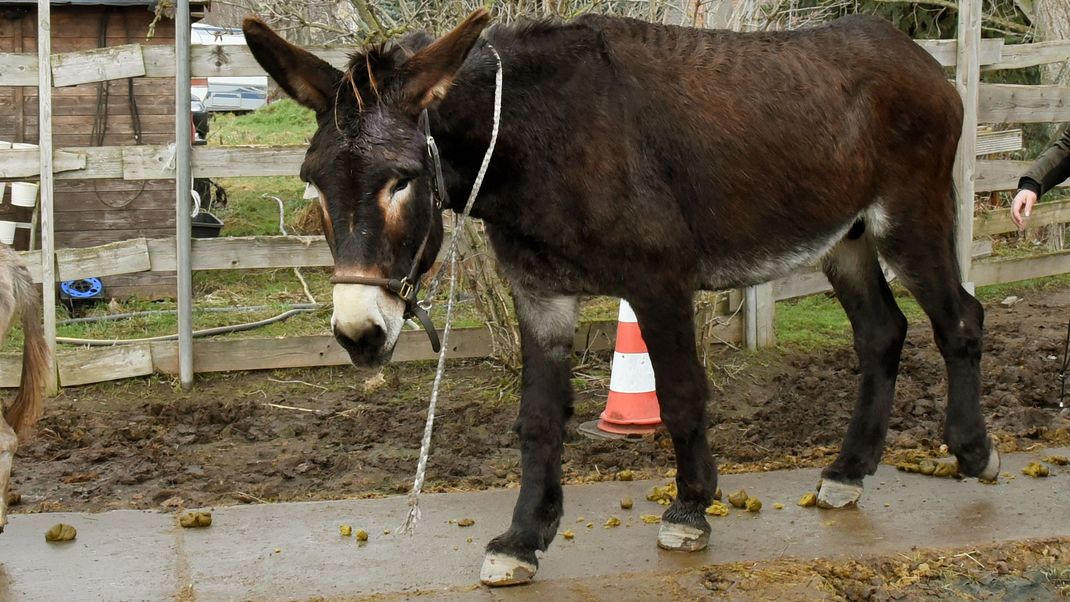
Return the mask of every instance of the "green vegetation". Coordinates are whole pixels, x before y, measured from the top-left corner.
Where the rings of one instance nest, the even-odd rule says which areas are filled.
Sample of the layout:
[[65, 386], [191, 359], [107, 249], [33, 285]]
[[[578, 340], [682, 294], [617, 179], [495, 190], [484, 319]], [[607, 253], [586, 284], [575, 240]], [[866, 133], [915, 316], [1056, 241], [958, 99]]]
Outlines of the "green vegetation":
[[[852, 339], [850, 323], [838, 301], [830, 293], [810, 296], [777, 303], [775, 326], [778, 346], [797, 349], [814, 349], [832, 346], [851, 345]], [[978, 288], [977, 296], [983, 303], [996, 303], [1010, 295], [1025, 296], [1034, 293], [1070, 286], [1070, 273], [1051, 277], [983, 287]], [[893, 286], [897, 303], [911, 324], [927, 323], [927, 318], [913, 297], [899, 286]]]
[[269, 104], [254, 112], [241, 115], [218, 113], [212, 115], [208, 140], [211, 145], [306, 145], [315, 131], [316, 125], [314, 112], [301, 106], [289, 99], [283, 99]]

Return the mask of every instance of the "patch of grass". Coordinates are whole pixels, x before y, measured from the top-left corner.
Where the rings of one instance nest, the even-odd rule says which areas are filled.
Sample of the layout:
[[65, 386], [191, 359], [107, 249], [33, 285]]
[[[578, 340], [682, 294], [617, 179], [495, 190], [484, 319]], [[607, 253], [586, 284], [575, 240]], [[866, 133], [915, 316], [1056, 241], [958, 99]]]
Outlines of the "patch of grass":
[[211, 119], [208, 140], [211, 145], [300, 145], [308, 143], [316, 128], [316, 124], [314, 112], [301, 106], [288, 98], [267, 105], [251, 113], [240, 115], [225, 113], [213, 113]]
[[[775, 321], [776, 334], [778, 346], [792, 348], [813, 349], [852, 344], [852, 333], [850, 323], [838, 300], [830, 294], [820, 294], [777, 303]], [[985, 303], [997, 302], [1011, 295], [1022, 296], [1038, 292], [1070, 287], [1070, 273], [1044, 278], [980, 287], [977, 292], [978, 299]], [[927, 321], [927, 317], [915, 300], [901, 285], [892, 284], [897, 304], [911, 323]]]
[[1070, 274], [1063, 274], [1054, 276], [1010, 283], [985, 286], [978, 289], [976, 297], [983, 302], [997, 302], [1011, 295], [1024, 296], [1030, 293], [1046, 291], [1062, 288], [1070, 287]]
[[227, 208], [212, 211], [224, 221], [223, 236], [280, 235], [278, 203], [274, 199], [264, 197], [265, 194], [277, 197], [283, 201], [284, 211], [284, 222], [289, 233], [294, 218], [312, 202], [302, 199], [304, 185], [298, 177], [277, 176], [273, 177], [241, 178], [220, 178], [219, 182], [227, 192], [228, 199]]
[[775, 319], [775, 328], [777, 345], [785, 347], [818, 348], [850, 344], [851, 340], [851, 328], [848, 318], [837, 300], [829, 295], [813, 295], [776, 304]]

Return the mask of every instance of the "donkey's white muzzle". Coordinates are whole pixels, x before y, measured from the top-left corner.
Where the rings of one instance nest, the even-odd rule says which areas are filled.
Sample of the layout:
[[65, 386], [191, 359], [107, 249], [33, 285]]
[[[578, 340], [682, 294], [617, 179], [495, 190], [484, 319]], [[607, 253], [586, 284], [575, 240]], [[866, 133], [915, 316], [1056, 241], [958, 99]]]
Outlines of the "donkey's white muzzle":
[[348, 352], [353, 363], [360, 366], [379, 365], [389, 361], [403, 325], [404, 303], [394, 294], [380, 286], [360, 284], [336, 284], [333, 288], [334, 309], [331, 321], [333, 333], [341, 346]]

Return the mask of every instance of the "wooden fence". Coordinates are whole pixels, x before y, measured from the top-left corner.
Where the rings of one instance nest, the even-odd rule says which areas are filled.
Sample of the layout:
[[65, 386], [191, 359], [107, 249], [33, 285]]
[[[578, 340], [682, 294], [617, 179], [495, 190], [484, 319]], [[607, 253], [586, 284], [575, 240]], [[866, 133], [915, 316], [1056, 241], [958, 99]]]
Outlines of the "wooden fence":
[[[964, 208], [973, 216], [973, 192], [1013, 190], [1027, 162], [976, 158], [1022, 148], [1021, 130], [981, 131], [974, 124], [1070, 122], [1070, 88], [1054, 86], [1024, 86], [980, 83], [979, 72], [1020, 68], [1070, 60], [1070, 42], [1006, 45], [1001, 41], [975, 37], [962, 40], [919, 41], [944, 67], [971, 66], [974, 77], [959, 82], [968, 106], [976, 99], [975, 120], [963, 133], [960, 171], [969, 181], [957, 183], [965, 191]], [[153, 271], [174, 271], [180, 267], [175, 238], [151, 239], [139, 238], [96, 247], [25, 253], [36, 279], [42, 282]], [[344, 351], [327, 335], [270, 339], [196, 340], [192, 345], [195, 372], [348, 364]], [[198, 270], [331, 266], [331, 255], [322, 237], [267, 236], [192, 240], [190, 267]], [[175, 77], [177, 56], [176, 48], [132, 44], [90, 51], [52, 55], [50, 75], [55, 87], [130, 77]], [[75, 385], [160, 372], [178, 374], [179, 345], [175, 341], [96, 348], [62, 350], [56, 355], [59, 384]], [[175, 178], [175, 146], [130, 146], [126, 147], [77, 147], [52, 150], [50, 171], [56, 179], [120, 178], [135, 180]], [[1062, 252], [1024, 259], [984, 260], [987, 237], [1015, 230], [1007, 210], [985, 211], [959, 224], [973, 242], [965, 250], [966, 280], [977, 286], [1070, 272], [1070, 253]], [[745, 320], [730, 320], [716, 328], [718, 338], [757, 346], [772, 343], [775, 301], [831, 290], [828, 282], [814, 265], [792, 275], [747, 291]], [[192, 168], [195, 177], [297, 175], [305, 147], [225, 147], [193, 147]], [[247, 48], [239, 46], [194, 46], [189, 53], [192, 77], [264, 75]], [[37, 86], [43, 80], [36, 55], [0, 53], [0, 86]], [[0, 179], [40, 176], [44, 162], [35, 150], [0, 150]], [[485, 329], [455, 330], [449, 349], [453, 357], [480, 357], [491, 352], [490, 336]], [[611, 347], [614, 323], [583, 324], [577, 334], [577, 346], [602, 349]], [[430, 359], [430, 350], [420, 333], [404, 332], [394, 359], [398, 361]], [[1070, 222], [1070, 201], [1040, 204], [1032, 216], [1031, 226]], [[17, 385], [19, 358], [0, 356], [0, 387]], [[311, 47], [311, 52], [340, 67], [346, 64], [351, 47]]]

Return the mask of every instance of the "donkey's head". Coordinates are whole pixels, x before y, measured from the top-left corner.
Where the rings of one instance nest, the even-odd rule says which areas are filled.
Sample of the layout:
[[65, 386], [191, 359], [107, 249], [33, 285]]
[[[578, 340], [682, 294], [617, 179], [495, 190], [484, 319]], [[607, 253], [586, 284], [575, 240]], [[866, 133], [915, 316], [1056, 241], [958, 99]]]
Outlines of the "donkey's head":
[[486, 10], [478, 10], [452, 31], [435, 41], [425, 34], [413, 34], [354, 55], [345, 73], [308, 52], [285, 41], [254, 16], [244, 20], [245, 39], [258, 62], [291, 98], [316, 112], [318, 125], [301, 169], [301, 177], [319, 197], [324, 230], [335, 260], [332, 327], [334, 334], [356, 365], [378, 364], [389, 360], [403, 325], [407, 303], [385, 284], [390, 279], [395, 290], [404, 277], [417, 278], [431, 267], [442, 241], [442, 218], [433, 193], [435, 169], [420, 122], [421, 112], [445, 97], [459, 68], [490, 19]]

